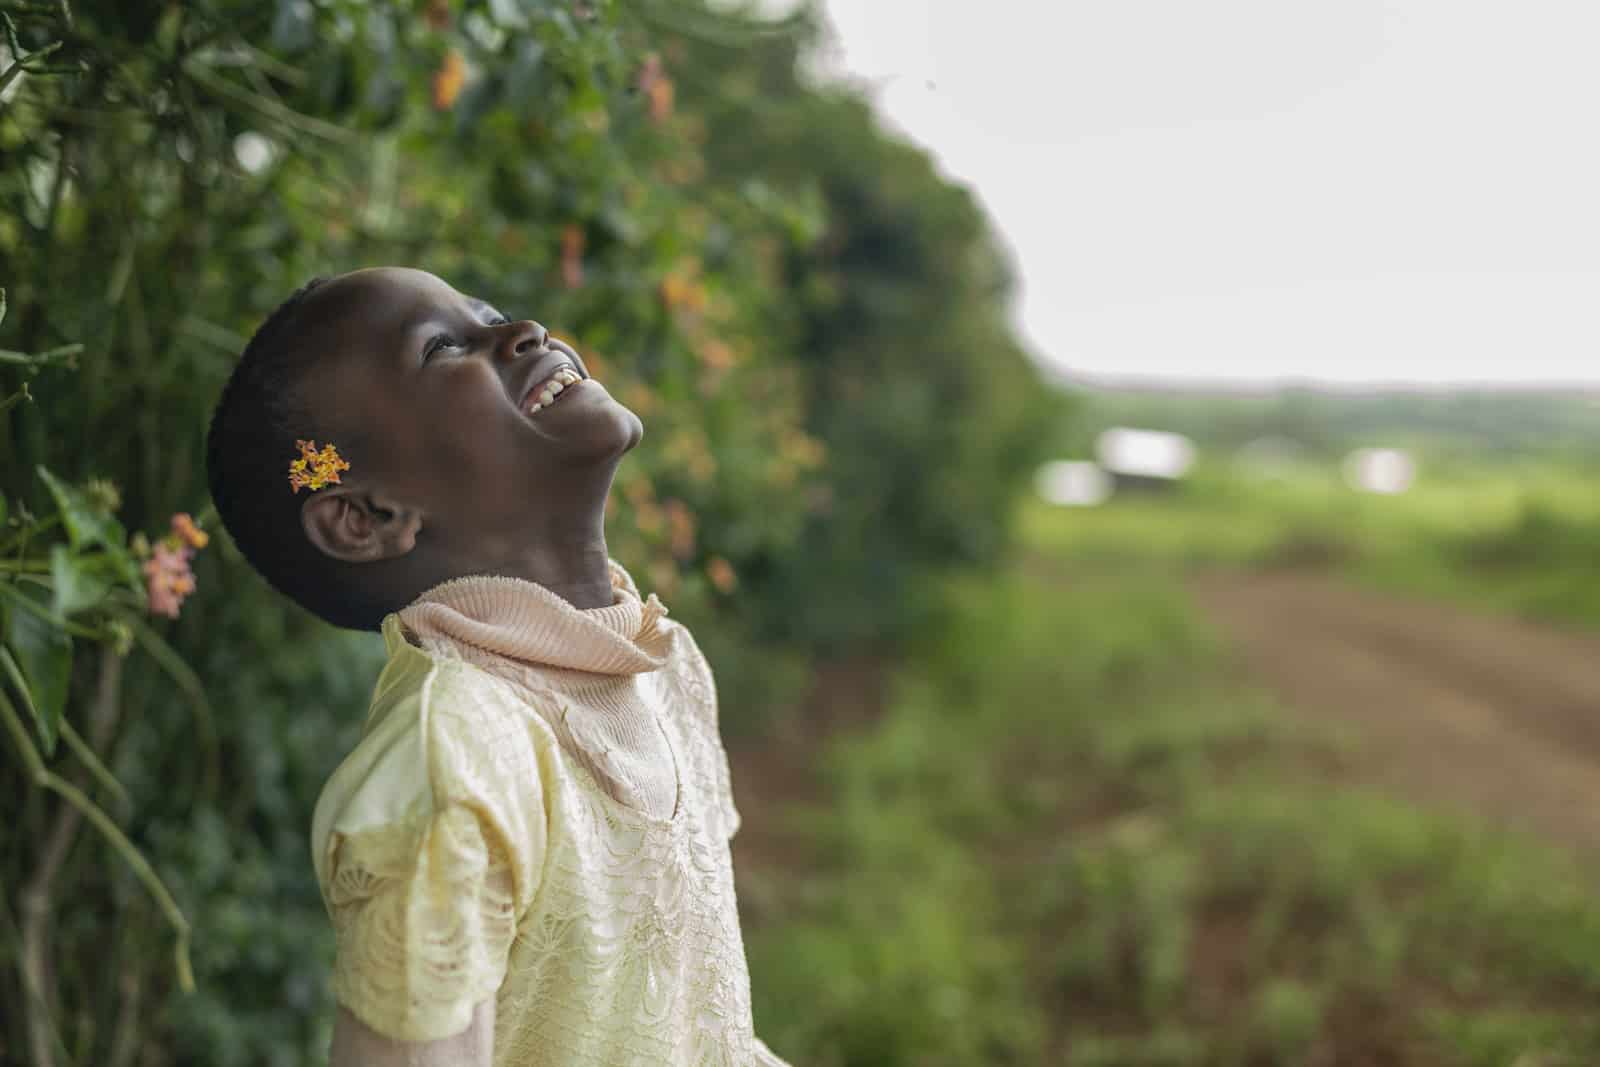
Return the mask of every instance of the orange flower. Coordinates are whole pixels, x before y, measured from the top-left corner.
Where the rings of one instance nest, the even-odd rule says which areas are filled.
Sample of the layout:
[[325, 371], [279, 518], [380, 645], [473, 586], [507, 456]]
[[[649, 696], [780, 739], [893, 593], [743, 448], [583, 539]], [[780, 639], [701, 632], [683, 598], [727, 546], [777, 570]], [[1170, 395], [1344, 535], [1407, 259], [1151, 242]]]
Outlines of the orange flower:
[[700, 346], [698, 353], [702, 361], [707, 367], [720, 371], [726, 370], [732, 367], [738, 359], [737, 355], [730, 345], [720, 340], [710, 339]]
[[171, 527], [173, 535], [184, 544], [193, 549], [202, 549], [209, 543], [209, 535], [198, 527], [188, 513], [177, 513], [172, 516]]
[[663, 509], [667, 521], [669, 548], [673, 555], [679, 559], [685, 559], [692, 555], [694, 551], [696, 528], [695, 518], [687, 506], [680, 500], [674, 498], [664, 502]]
[[714, 556], [707, 561], [706, 568], [707, 575], [715, 588], [723, 594], [730, 594], [737, 586], [737, 580], [734, 570], [727, 560], [719, 556]]
[[303, 487], [315, 491], [329, 484], [338, 484], [342, 481], [338, 472], [350, 469], [350, 464], [339, 455], [335, 446], [331, 442], [319, 451], [315, 442], [301, 439], [296, 441], [296, 447], [300, 449], [301, 457], [291, 462], [289, 469], [289, 482], [295, 494]]
[[672, 111], [675, 93], [672, 81], [665, 73], [660, 56], [652, 52], [644, 61], [637, 78], [638, 89], [647, 97], [650, 117], [657, 124], [665, 121]]
[[575, 224], [569, 224], [562, 230], [561, 243], [561, 268], [563, 281], [568, 288], [576, 288], [583, 283], [583, 253], [585, 245], [585, 234], [582, 228]]
[[457, 99], [465, 83], [466, 77], [466, 65], [463, 57], [457, 50], [452, 49], [446, 53], [440, 67], [433, 76], [432, 90], [434, 107], [438, 110], [449, 110]]
[[690, 275], [675, 273], [664, 277], [659, 286], [660, 299], [669, 310], [686, 310], [690, 312], [698, 312], [704, 309], [706, 302], [706, 293], [704, 287]]

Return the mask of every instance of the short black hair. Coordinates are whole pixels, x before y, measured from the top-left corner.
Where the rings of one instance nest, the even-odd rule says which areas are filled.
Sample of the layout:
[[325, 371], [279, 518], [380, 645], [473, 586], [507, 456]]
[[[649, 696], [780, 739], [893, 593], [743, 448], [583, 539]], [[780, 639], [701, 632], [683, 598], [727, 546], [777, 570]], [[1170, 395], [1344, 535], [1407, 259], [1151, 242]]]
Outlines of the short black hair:
[[301, 380], [320, 354], [298, 343], [307, 296], [328, 279], [318, 276], [300, 287], [271, 312], [248, 342], [219, 397], [207, 435], [207, 482], [222, 522], [246, 559], [274, 588], [336, 627], [376, 630], [386, 610], [348, 580], [341, 566], [309, 543], [300, 521], [303, 498], [290, 490], [287, 465], [298, 455], [295, 440], [306, 437], [326, 444], [327, 428], [319, 425], [301, 387]]

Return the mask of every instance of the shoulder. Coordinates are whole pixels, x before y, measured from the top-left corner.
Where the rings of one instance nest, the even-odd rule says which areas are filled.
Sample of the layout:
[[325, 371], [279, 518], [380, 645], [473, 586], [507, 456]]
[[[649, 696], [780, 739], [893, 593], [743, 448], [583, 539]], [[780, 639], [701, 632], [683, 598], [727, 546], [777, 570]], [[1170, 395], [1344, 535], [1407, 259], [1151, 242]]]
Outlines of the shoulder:
[[311, 833], [313, 857], [318, 877], [326, 886], [329, 875], [329, 844], [336, 836], [423, 819], [433, 810], [419, 717], [424, 697], [433, 680], [433, 662], [419, 650], [408, 656], [391, 646], [390, 656], [377, 681], [359, 742], [342, 760], [326, 782], [315, 804]]
[[659, 625], [667, 638], [665, 662], [660, 674], [670, 700], [688, 710], [694, 718], [715, 731], [718, 723], [718, 703], [715, 681], [709, 662], [686, 626], [665, 618]]
[[313, 817], [311, 844], [318, 877], [327, 885], [334, 848], [342, 838], [392, 827], [425, 825], [436, 814], [457, 806], [471, 810], [509, 844], [542, 836], [543, 804], [540, 767], [526, 713], [507, 685], [467, 663], [433, 656], [409, 644], [390, 648], [390, 658], [378, 680], [361, 739], [331, 775], [318, 798]]

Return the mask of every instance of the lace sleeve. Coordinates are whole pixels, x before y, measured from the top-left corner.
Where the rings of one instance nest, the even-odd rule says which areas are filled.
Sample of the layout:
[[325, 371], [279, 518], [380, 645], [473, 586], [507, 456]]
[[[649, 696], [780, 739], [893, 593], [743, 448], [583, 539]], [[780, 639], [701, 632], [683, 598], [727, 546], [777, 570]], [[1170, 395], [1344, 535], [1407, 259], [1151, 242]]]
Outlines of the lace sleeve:
[[336, 1013], [329, 1057], [330, 1067], [490, 1067], [493, 1061], [497, 1004], [495, 998], [487, 998], [475, 1008], [471, 1024], [460, 1034], [439, 1040], [423, 1042], [394, 1041], [374, 1032], [344, 1007], [340, 1007]]
[[725, 750], [719, 741], [716, 747], [720, 770], [719, 790], [720, 794], [720, 806], [727, 839], [732, 840], [741, 825], [741, 818], [734, 801], [729, 763]]
[[477, 1004], [495, 995], [504, 977], [517, 920], [511, 865], [505, 851], [473, 809], [460, 803], [414, 819], [338, 836], [333, 849], [328, 899], [337, 941], [333, 985], [336, 1000], [379, 1035], [397, 1040], [428, 1041], [454, 1036], [469, 1028]]

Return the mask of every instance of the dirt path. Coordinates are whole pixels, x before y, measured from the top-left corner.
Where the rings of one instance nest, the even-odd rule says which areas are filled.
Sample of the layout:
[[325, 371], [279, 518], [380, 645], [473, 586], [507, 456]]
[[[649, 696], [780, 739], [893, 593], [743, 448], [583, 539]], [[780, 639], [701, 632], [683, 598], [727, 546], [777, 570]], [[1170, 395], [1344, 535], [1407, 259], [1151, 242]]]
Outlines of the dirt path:
[[1422, 802], [1469, 809], [1500, 825], [1526, 830], [1600, 856], [1600, 635], [1578, 635], [1531, 623], [1468, 614], [1457, 608], [1378, 594], [1316, 574], [1207, 575], [1191, 585], [1201, 608], [1235, 641], [1242, 659], [1287, 705], [1306, 714], [1350, 726], [1360, 746], [1356, 774]]

